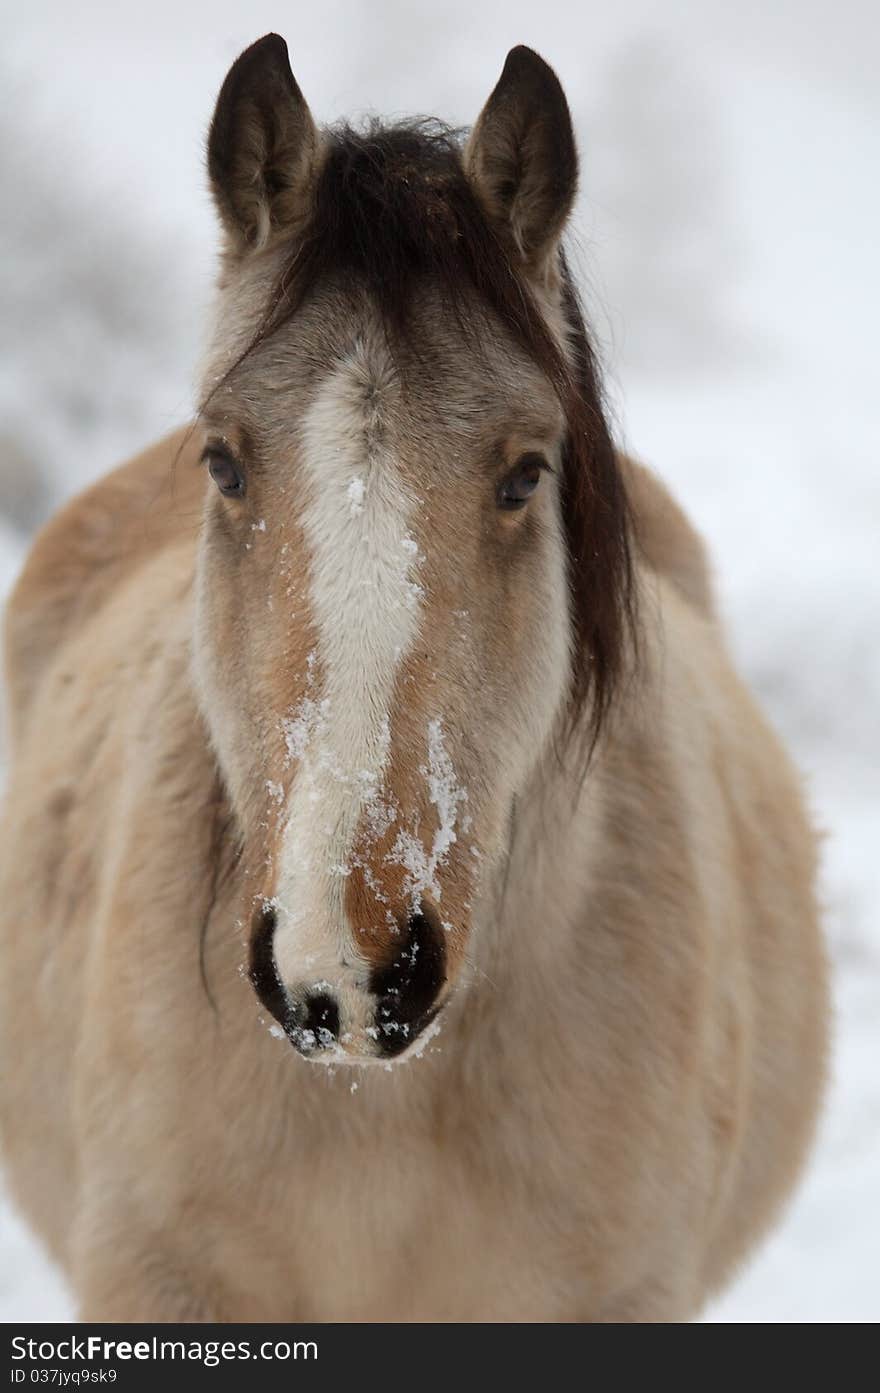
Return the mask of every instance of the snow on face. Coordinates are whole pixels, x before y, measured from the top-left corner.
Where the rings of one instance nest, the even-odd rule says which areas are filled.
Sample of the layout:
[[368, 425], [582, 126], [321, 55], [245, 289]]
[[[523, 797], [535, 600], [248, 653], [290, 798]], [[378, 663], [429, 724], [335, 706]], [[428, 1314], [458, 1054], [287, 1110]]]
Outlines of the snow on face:
[[427, 781], [429, 800], [437, 810], [438, 824], [429, 853], [419, 837], [405, 828], [401, 828], [388, 859], [406, 868], [405, 892], [413, 910], [420, 910], [422, 897], [427, 891], [438, 903], [442, 897], [442, 889], [437, 878], [437, 869], [446, 862], [450, 848], [457, 841], [456, 824], [459, 820], [459, 804], [467, 801], [467, 791], [457, 784], [453, 766], [445, 747], [441, 722], [435, 718], [428, 723], [428, 764], [420, 769]]
[[417, 504], [380, 432], [374, 429], [365, 407], [364, 362], [356, 353], [325, 381], [303, 424], [301, 456], [305, 475], [301, 521], [308, 549], [309, 601], [318, 640], [305, 696], [282, 723], [288, 759], [296, 763], [279, 866], [276, 957], [283, 981], [301, 977], [303, 961], [324, 964], [328, 976], [355, 953], [343, 912], [344, 881], [350, 870], [353, 843], [362, 822], [378, 837], [398, 814], [381, 792], [390, 749], [390, 713], [398, 671], [419, 632], [424, 591], [417, 575], [423, 559], [410, 529]]

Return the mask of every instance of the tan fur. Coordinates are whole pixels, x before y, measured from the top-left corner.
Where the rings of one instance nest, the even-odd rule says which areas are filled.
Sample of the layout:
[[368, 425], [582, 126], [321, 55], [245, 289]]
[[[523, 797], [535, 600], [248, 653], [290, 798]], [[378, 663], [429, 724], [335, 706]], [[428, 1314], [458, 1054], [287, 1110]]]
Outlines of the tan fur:
[[[651, 639], [641, 682], [596, 760], [573, 819], [564, 778], [549, 756], [521, 801], [502, 914], [483, 945], [487, 968], [451, 1003], [436, 1051], [393, 1070], [327, 1073], [301, 1060], [259, 1025], [251, 990], [239, 974], [236, 871], [216, 873], [217, 775], [187, 674], [198, 482], [189, 448], [171, 475], [180, 439], [172, 437], [76, 500], [39, 538], [10, 605], [8, 661], [15, 746], [0, 853], [2, 953], [3, 1126], [9, 1176], [19, 1202], [71, 1277], [85, 1319], [683, 1319], [695, 1313], [775, 1216], [799, 1169], [812, 1126], [824, 1061], [825, 974], [813, 900], [814, 848], [790, 765], [728, 665], [716, 628], [658, 577], [661, 632]], [[658, 513], [638, 517], [661, 556], [664, 514], [687, 541], [679, 513], [652, 479]], [[199, 981], [198, 939], [210, 913], [207, 969], [216, 1015]]]
[[636, 521], [636, 540], [645, 560], [654, 571], [668, 578], [697, 609], [710, 618], [714, 612], [712, 585], [704, 544], [679, 506], [653, 473], [638, 462], [622, 455], [619, 459]]

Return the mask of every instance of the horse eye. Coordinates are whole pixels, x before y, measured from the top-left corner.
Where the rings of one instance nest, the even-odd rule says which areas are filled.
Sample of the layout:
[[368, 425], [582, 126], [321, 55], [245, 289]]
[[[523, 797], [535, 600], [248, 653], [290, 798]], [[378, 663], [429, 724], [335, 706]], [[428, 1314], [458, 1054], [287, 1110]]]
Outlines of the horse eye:
[[497, 499], [499, 507], [506, 510], [522, 509], [537, 489], [542, 472], [549, 470], [549, 465], [540, 454], [528, 454], [523, 456], [505, 478], [499, 487]]
[[245, 482], [243, 474], [235, 459], [227, 452], [209, 447], [202, 456], [208, 466], [208, 472], [221, 493], [228, 497], [243, 497], [245, 490]]

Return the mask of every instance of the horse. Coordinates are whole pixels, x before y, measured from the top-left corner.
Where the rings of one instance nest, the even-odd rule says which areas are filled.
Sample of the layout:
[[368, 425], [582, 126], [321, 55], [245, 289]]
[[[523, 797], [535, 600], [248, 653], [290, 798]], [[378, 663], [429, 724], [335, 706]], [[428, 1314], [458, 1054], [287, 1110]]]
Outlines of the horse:
[[730, 663], [703, 542], [657, 476], [613, 445], [599, 371], [563, 243], [577, 184], [577, 152], [567, 100], [552, 69], [531, 49], [514, 48], [470, 135], [427, 121], [318, 128], [292, 73], [284, 40], [269, 34], [239, 56], [222, 85], [210, 129], [207, 166], [223, 238], [217, 296], [196, 417], [69, 503], [39, 534], [7, 607], [6, 661], [11, 759], [0, 845], [2, 1131], [12, 1195], [69, 1278], [82, 1320], [677, 1322], [695, 1317], [769, 1230], [802, 1170], [821, 1103], [827, 1036], [826, 968], [816, 897], [816, 844], [796, 771]]

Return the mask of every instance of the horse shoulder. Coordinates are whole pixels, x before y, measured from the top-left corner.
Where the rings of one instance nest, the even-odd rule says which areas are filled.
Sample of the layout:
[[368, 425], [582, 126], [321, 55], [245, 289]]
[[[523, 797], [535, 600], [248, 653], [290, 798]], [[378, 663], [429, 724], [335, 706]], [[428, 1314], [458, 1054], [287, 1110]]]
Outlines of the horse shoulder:
[[[703, 1238], [707, 1246], [705, 1285], [716, 1289], [775, 1217], [808, 1152], [825, 1077], [828, 985], [816, 892], [817, 837], [806, 809], [801, 780], [772, 728], [733, 667], [719, 627], [684, 594], [682, 584], [658, 569], [657, 602], [646, 615], [655, 625], [644, 646], [641, 691], [610, 747], [605, 782], [606, 824], [627, 830], [611, 847], [602, 882], [617, 894], [610, 907], [615, 940], [626, 934], [645, 956], [643, 967], [625, 982], [675, 1058], [688, 1059], [702, 1077], [700, 1092], [706, 1150]], [[659, 1117], [672, 1106], [662, 1090], [648, 1099]], [[696, 1131], [683, 1137], [692, 1149]]]
[[708, 616], [714, 616], [714, 600], [711, 573], [704, 542], [678, 503], [653, 471], [627, 455], [618, 454], [618, 461], [622, 472], [633, 517], [635, 538], [643, 559], [653, 571], [671, 581], [680, 593], [699, 611]]
[[39, 531], [7, 605], [5, 624], [5, 665], [13, 741], [45, 668], [68, 639], [101, 608], [127, 577], [164, 548], [190, 533], [195, 544], [201, 511], [203, 480], [197, 466], [201, 441], [199, 432], [184, 428], [166, 437], [104, 477], [69, 502]]

